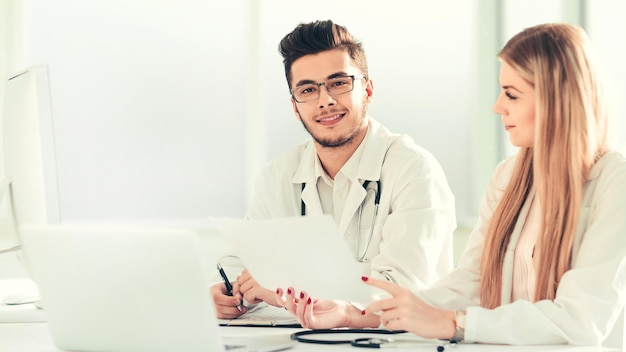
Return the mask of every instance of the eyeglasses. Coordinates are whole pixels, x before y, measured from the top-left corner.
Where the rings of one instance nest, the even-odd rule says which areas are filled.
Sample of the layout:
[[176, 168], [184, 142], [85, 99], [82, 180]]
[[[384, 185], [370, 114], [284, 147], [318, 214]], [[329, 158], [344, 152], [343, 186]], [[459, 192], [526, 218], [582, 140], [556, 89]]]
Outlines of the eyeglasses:
[[354, 89], [354, 81], [357, 80], [366, 79], [366, 75], [350, 75], [337, 77], [319, 83], [310, 83], [297, 86], [291, 90], [292, 96], [296, 102], [301, 103], [318, 100], [320, 96], [320, 87], [323, 85], [326, 89], [329, 95], [334, 96], [348, 93]]

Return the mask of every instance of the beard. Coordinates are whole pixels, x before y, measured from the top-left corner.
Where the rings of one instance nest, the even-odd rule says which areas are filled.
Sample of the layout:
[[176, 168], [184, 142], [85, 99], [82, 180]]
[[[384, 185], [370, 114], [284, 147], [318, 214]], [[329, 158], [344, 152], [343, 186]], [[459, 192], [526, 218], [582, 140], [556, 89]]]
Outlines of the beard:
[[367, 105], [364, 101], [360, 110], [359, 122], [350, 130], [345, 134], [332, 138], [325, 138], [315, 135], [300, 116], [300, 120], [303, 126], [315, 141], [321, 146], [327, 148], [338, 148], [347, 145], [349, 145], [360, 132], [363, 126], [367, 110]]

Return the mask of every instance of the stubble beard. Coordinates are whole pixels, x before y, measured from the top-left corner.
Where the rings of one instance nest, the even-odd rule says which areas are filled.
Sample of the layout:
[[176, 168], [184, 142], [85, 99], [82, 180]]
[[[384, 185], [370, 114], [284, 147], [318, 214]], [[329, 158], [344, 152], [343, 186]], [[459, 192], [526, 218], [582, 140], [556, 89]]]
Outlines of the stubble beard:
[[360, 132], [363, 126], [367, 110], [367, 105], [364, 101], [361, 108], [360, 123], [352, 130], [347, 133], [347, 135], [342, 135], [337, 137], [333, 139], [329, 138], [322, 138], [313, 134], [311, 130], [307, 126], [302, 118], [300, 116], [300, 120], [303, 126], [315, 141], [317, 143], [321, 146], [325, 148], [339, 148], [350, 144], [354, 139]]

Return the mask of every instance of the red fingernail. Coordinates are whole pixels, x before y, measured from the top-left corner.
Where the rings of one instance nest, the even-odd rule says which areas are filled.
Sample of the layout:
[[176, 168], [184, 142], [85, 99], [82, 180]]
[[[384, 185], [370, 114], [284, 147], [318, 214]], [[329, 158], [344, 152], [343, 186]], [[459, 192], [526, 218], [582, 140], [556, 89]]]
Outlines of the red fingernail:
[[311, 304], [312, 301], [310, 297], [309, 297], [307, 301], [307, 304]]
[[364, 311], [363, 309], [361, 312], [361, 315], [365, 315], [366, 313], [365, 309]]
[[280, 293], [280, 289], [278, 289], [280, 288], [276, 289], [276, 294], [279, 294]]
[[368, 281], [369, 278], [367, 276], [363, 276], [361, 277], [362, 281], [366, 282], [367, 281]]
[[300, 298], [303, 299], [304, 298], [304, 294], [302, 291], [300, 294]]
[[292, 290], [289, 288], [288, 287], [287, 293], [290, 294], [292, 293]]

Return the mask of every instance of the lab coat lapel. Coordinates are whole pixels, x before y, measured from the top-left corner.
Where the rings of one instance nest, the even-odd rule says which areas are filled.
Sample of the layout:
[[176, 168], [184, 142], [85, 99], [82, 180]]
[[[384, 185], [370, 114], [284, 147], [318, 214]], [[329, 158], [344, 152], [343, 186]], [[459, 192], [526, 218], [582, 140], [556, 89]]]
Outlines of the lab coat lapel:
[[301, 197], [302, 201], [306, 204], [306, 215], [323, 215], [323, 210], [320, 202], [320, 198], [318, 193], [316, 184], [316, 180], [312, 180], [306, 184], [305, 188], [302, 192]]
[[363, 202], [365, 198], [367, 193], [359, 182], [353, 182], [350, 189], [348, 196], [346, 200], [345, 206], [339, 226], [340, 233], [345, 234], [352, 220], [356, 214], [360, 206]]
[[299, 165], [292, 179], [292, 183], [299, 185], [300, 190], [302, 184], [306, 184], [305, 188], [298, 194], [298, 199], [297, 203], [301, 205], [301, 200], [306, 205], [306, 215], [323, 215], [323, 212], [317, 188], [317, 179], [318, 177], [315, 166], [317, 155], [315, 148], [312, 141], [309, 141], [302, 153]]
[[369, 125], [367, 134], [363, 142], [363, 151], [358, 161], [358, 166], [357, 173], [351, 177], [352, 183], [339, 226], [341, 232], [344, 236], [349, 227], [352, 220], [356, 215], [367, 194], [366, 190], [363, 187], [363, 183], [367, 180], [374, 182], [380, 180], [383, 165], [387, 151], [391, 144], [390, 132], [387, 130], [375, 120], [368, 117], [369, 119]]

